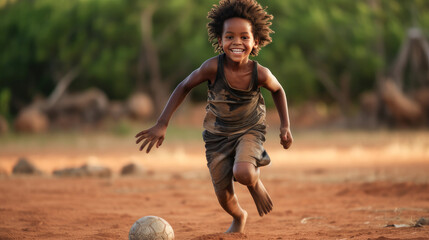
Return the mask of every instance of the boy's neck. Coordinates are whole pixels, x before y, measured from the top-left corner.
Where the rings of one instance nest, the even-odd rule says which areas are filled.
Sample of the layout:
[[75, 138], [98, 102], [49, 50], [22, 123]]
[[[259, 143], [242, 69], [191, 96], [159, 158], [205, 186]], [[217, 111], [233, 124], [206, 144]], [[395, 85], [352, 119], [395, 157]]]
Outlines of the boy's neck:
[[243, 61], [239, 62], [237, 62], [233, 61], [226, 56], [225, 59], [225, 64], [230, 70], [235, 71], [241, 70], [245, 67], [248, 66], [249, 62], [249, 58], [243, 59]]

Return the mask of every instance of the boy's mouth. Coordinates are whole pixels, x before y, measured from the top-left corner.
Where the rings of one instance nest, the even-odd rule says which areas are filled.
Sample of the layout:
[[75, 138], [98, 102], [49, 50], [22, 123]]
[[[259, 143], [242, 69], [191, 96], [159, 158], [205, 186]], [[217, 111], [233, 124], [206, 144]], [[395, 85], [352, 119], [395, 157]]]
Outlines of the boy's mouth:
[[231, 52], [236, 54], [240, 54], [244, 52], [246, 50], [242, 49], [231, 49]]

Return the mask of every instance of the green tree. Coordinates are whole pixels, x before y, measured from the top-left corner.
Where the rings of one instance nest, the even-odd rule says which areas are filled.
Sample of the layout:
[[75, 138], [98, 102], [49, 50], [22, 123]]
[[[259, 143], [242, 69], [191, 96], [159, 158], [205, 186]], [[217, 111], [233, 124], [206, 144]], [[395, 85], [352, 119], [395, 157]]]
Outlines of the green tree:
[[29, 102], [35, 95], [41, 95], [48, 96], [52, 91], [56, 83], [73, 71], [79, 80], [72, 83], [72, 89], [80, 89], [95, 85], [107, 92], [111, 98], [122, 98], [129, 94], [129, 90], [135, 86], [136, 62], [140, 41], [139, 34], [138, 15], [132, 14], [135, 9], [124, 1], [109, 0], [71, 1], [38, 0], [36, 1], [17, 1], [0, 9], [0, 52], [5, 53], [0, 56], [0, 77], [1, 85], [10, 88], [13, 94], [12, 99], [16, 103], [15, 108], [21, 107], [25, 102]]
[[[215, 54], [207, 39], [206, 16], [214, 2], [179, 0], [15, 0], [0, 2], [0, 89], [11, 92], [9, 101], [12, 115], [38, 95], [48, 97], [56, 86], [65, 79], [72, 79], [69, 88], [73, 91], [95, 86], [106, 92], [110, 98], [123, 99], [136, 90], [150, 92], [160, 109], [173, 88], [204, 61]], [[429, 16], [425, 14], [429, 9], [429, 2], [424, 0], [365, 0], [360, 1], [340, 0], [260, 0], [261, 5], [268, 6], [268, 12], [274, 15], [273, 26], [273, 43], [264, 48], [256, 59], [272, 71], [284, 87], [292, 104], [298, 104], [309, 99], [324, 99], [340, 105], [343, 113], [348, 116], [360, 93], [375, 88], [377, 76], [387, 74], [409, 27], [418, 26], [426, 35], [429, 28]], [[206, 86], [200, 86], [192, 92], [192, 99], [203, 100], [206, 94]]]
[[350, 104], [358, 98], [359, 94], [374, 87], [377, 72], [385, 73], [395, 57], [407, 29], [413, 25], [417, 25], [426, 30], [429, 23], [426, 15], [421, 14], [428, 9], [427, 1], [374, 0], [381, 6], [377, 9], [372, 6], [374, 1], [357, 1], [337, 0], [321, 1], [317, 0], [301, 1], [285, 0], [287, 1], [262, 1], [270, 6], [268, 10], [275, 16], [273, 27], [275, 31], [272, 45], [262, 51], [260, 61], [267, 64], [278, 77], [287, 90], [287, 94], [292, 101], [297, 103], [306, 99], [318, 98], [331, 99], [338, 103], [346, 116], [350, 114]]

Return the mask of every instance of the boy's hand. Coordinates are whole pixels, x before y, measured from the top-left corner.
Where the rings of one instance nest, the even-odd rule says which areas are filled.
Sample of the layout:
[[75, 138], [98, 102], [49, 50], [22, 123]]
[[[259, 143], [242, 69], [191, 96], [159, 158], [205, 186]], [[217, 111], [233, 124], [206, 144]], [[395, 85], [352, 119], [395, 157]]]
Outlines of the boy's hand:
[[291, 132], [289, 128], [281, 128], [280, 131], [280, 143], [283, 147], [284, 149], [288, 149], [291, 145], [293, 141], [293, 138]]
[[135, 137], [137, 138], [136, 143], [137, 144], [139, 144], [142, 140], [146, 140], [141, 144], [140, 151], [144, 149], [147, 144], [149, 144], [147, 148], [146, 153], [149, 153], [155, 143], [157, 148], [161, 145], [165, 137], [166, 131], [166, 127], [160, 124], [157, 124], [151, 128], [142, 131], [138, 133]]

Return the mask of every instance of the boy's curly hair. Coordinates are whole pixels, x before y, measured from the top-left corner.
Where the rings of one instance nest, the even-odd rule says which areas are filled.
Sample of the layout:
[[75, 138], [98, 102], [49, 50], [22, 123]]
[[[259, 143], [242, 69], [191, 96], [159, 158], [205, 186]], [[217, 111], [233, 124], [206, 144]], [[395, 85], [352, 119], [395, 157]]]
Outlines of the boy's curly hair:
[[269, 21], [273, 19], [273, 16], [267, 13], [261, 5], [254, 0], [220, 0], [219, 5], [213, 5], [213, 7], [208, 14], [207, 18], [212, 20], [207, 25], [209, 40], [212, 44], [216, 52], [223, 53], [222, 47], [217, 40], [222, 37], [223, 27], [224, 21], [230, 18], [237, 17], [249, 20], [252, 24], [253, 37], [258, 41], [258, 47], [253, 49], [251, 53], [252, 56], [257, 56], [261, 48], [272, 42], [272, 39], [269, 34], [275, 32], [270, 27], [272, 23]]

